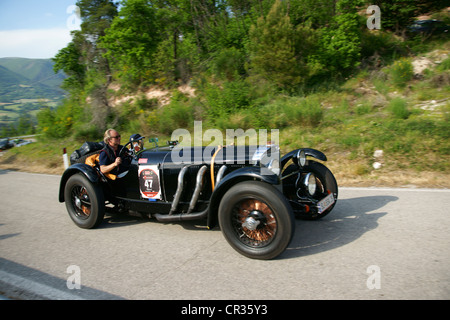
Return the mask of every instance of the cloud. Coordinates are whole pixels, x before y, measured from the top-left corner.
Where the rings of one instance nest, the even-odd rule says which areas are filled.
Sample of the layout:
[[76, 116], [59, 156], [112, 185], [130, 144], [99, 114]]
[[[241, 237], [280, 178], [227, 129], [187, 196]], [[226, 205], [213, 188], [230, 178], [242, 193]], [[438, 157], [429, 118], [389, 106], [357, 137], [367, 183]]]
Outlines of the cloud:
[[53, 28], [51, 29], [24, 29], [16, 30], [0, 31], [0, 57], [11, 57], [34, 58], [46, 59], [54, 57], [60, 49], [64, 48], [72, 40], [69, 28]]

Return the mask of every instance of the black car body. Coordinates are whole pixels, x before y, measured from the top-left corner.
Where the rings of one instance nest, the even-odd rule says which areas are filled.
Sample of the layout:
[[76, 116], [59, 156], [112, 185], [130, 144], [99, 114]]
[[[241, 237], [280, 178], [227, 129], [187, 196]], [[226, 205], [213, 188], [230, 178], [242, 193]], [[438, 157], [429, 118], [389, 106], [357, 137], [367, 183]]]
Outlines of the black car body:
[[416, 20], [412, 25], [408, 27], [408, 32], [418, 34], [416, 33], [427, 34], [436, 34], [447, 33], [449, 29], [449, 26], [445, 24], [445, 22], [437, 20]]
[[11, 148], [15, 145], [8, 139], [10, 138], [3, 138], [5, 139], [0, 139], [0, 151], [6, 150]]
[[[95, 228], [102, 222], [105, 212], [105, 204], [112, 204], [124, 211], [136, 211], [163, 222], [173, 222], [187, 220], [204, 220], [209, 229], [219, 225], [225, 237], [232, 247], [247, 257], [261, 259], [271, 259], [282, 253], [290, 243], [295, 227], [295, 216], [306, 219], [319, 219], [329, 213], [336, 203], [338, 192], [336, 180], [330, 170], [321, 163], [312, 159], [327, 161], [326, 156], [322, 152], [307, 148], [294, 150], [280, 158], [280, 149], [276, 145], [260, 146], [178, 147], [174, 142], [165, 147], [157, 147], [137, 152], [126, 147], [134, 141], [130, 141], [120, 152], [122, 156], [129, 159], [129, 168], [123, 175], [112, 180], [102, 174], [97, 163], [85, 164], [85, 157], [74, 161], [61, 177], [59, 201], [64, 202], [71, 218], [80, 228]], [[86, 158], [99, 154], [97, 150]]]

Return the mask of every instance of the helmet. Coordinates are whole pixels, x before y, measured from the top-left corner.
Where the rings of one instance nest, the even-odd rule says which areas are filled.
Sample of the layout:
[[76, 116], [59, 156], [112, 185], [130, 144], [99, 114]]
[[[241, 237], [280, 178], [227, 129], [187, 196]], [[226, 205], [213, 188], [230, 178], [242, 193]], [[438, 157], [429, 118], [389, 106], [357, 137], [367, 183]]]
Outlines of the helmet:
[[144, 137], [143, 137], [139, 134], [134, 134], [130, 136], [130, 141], [138, 141], [144, 139]]

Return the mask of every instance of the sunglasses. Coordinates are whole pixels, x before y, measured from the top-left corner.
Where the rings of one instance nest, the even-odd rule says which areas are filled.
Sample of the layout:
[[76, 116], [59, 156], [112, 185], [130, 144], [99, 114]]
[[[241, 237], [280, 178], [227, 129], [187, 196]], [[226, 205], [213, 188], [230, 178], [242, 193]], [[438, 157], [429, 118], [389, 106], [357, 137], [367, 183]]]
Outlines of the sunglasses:
[[113, 137], [112, 135], [111, 139], [117, 139], [121, 138], [121, 135], [120, 135]]

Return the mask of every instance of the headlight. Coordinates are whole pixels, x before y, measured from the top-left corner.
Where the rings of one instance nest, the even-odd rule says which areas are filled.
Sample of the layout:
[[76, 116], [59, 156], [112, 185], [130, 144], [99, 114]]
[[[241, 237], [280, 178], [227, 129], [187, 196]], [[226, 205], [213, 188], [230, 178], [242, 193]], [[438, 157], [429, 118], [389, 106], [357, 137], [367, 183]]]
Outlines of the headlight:
[[298, 163], [300, 167], [301, 167], [305, 166], [306, 162], [306, 154], [304, 150], [299, 150], [299, 152], [297, 154]]
[[313, 173], [309, 173], [305, 176], [304, 181], [304, 185], [309, 194], [312, 196], [315, 194], [316, 190], [316, 179], [314, 174]]

